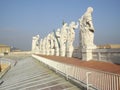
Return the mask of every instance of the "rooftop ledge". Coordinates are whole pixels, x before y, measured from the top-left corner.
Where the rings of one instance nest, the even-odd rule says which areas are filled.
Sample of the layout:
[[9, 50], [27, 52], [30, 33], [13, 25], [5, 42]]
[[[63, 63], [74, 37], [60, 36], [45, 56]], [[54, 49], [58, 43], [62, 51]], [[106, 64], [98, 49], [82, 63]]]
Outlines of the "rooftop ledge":
[[55, 56], [43, 55], [35, 54], [38, 56], [49, 59], [54, 61], [63, 63], [72, 65], [84, 68], [97, 70], [98, 71], [102, 71], [108, 73], [106, 72], [110, 73], [119, 74], [120, 76], [120, 65], [115, 64], [107, 62], [99, 61], [92, 60], [88, 61], [83, 61], [77, 58], [71, 58], [65, 57]]

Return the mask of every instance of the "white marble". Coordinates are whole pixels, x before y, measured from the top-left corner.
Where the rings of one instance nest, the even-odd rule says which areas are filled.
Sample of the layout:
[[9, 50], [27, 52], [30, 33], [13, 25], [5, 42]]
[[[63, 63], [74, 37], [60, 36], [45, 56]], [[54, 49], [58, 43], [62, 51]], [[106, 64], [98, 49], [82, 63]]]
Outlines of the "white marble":
[[74, 49], [73, 44], [75, 37], [75, 31], [74, 30], [78, 28], [78, 22], [76, 25], [76, 23], [72, 21], [69, 26], [68, 32], [67, 35], [67, 57], [72, 57], [73, 51]]
[[59, 49], [60, 51], [60, 31], [59, 27], [55, 33], [54, 31], [55, 37], [55, 55], [58, 56], [60, 55], [59, 51], [60, 53]]
[[40, 54], [42, 54], [43, 44], [42, 46], [43, 42], [43, 39], [40, 40], [40, 46], [39, 44], [40, 50]]
[[93, 8], [92, 7], [88, 7], [87, 10], [79, 20], [80, 24], [80, 35], [81, 47], [83, 48], [92, 49], [97, 47], [94, 45], [94, 31], [95, 31], [92, 20], [92, 16]]
[[50, 55], [50, 35], [49, 33], [45, 39], [45, 51], [46, 53], [44, 54], [49, 55]]
[[93, 59], [92, 54], [92, 49], [82, 49], [82, 60], [88, 61], [92, 59]]
[[53, 31], [50, 35], [50, 41], [49, 39], [50, 43], [50, 55], [54, 55], [55, 53], [55, 41], [54, 43], [55, 40], [54, 33]]
[[46, 43], [46, 36], [43, 40], [42, 45], [42, 54], [45, 55], [46, 53], [46, 45], [45, 47]]
[[39, 46], [40, 42], [39, 44], [40, 40], [40, 36], [38, 35], [37, 35], [33, 37], [32, 40], [32, 52], [35, 53], [39, 53]]
[[68, 28], [69, 28], [67, 23], [64, 23], [64, 24], [61, 29], [60, 36], [60, 56], [63, 56], [63, 58], [66, 54], [66, 46], [67, 36], [67, 32]]
[[93, 8], [92, 7], [88, 7], [87, 10], [79, 20], [80, 24], [80, 48], [82, 52], [82, 58], [83, 60], [87, 60], [87, 61], [92, 59], [92, 49], [95, 49], [96, 47], [96, 45], [94, 43], [94, 32], [95, 30], [93, 25], [92, 18]]

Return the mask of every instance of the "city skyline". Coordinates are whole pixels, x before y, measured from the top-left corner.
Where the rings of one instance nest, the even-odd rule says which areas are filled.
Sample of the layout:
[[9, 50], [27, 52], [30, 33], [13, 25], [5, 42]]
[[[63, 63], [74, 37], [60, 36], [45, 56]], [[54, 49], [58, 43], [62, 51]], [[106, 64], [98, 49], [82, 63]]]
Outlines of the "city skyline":
[[[38, 34], [39, 34], [41, 38], [44, 38], [48, 33], [52, 32], [52, 31], [62, 27], [62, 22], [64, 21], [68, 23], [68, 24], [72, 21], [78, 22], [78, 19], [83, 15], [87, 8], [88, 7], [90, 6], [94, 8], [93, 15], [93, 20], [95, 31], [95, 44], [97, 44], [97, 45], [110, 43], [115, 44], [120, 44], [120, 39], [119, 41], [120, 35], [119, 36], [120, 31], [120, 27], [119, 22], [120, 24], [120, 17], [119, 19], [120, 14], [119, 10], [120, 6], [120, 1], [118, 0], [105, 0], [107, 1], [102, 0], [98, 1], [92, 0], [70, 0], [72, 1], [62, 0], [58, 1], [52, 0], [51, 1], [45, 0], [1, 0], [0, 3], [0, 43], [5, 44], [16, 47], [22, 50], [31, 50], [32, 38], [34, 36]], [[78, 28], [76, 31], [76, 34], [77, 32], [75, 44], [78, 42], [79, 38], [78, 34], [79, 30]]]

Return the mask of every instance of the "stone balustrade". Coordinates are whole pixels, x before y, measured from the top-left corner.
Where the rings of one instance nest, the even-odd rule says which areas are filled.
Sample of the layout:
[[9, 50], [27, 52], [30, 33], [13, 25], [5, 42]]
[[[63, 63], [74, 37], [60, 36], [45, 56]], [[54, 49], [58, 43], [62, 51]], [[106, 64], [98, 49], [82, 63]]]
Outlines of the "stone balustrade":
[[95, 89], [100, 90], [119, 90], [120, 88], [120, 75], [118, 74], [111, 73], [97, 70], [83, 67], [78, 67], [76, 66], [63, 63], [62, 63], [48, 59], [35, 55], [33, 55], [31, 56], [35, 58], [46, 65], [50, 68], [54, 70], [55, 71], [57, 72], [55, 73], [62, 73], [62, 75], [63, 75], [68, 79], [72, 79], [81, 85], [87, 88], [89, 88], [87, 87], [97, 90]]

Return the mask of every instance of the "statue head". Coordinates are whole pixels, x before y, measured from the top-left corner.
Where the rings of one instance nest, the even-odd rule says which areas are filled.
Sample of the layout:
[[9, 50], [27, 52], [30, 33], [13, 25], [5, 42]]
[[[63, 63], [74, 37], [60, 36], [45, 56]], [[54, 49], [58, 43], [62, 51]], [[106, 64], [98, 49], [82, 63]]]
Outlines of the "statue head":
[[72, 21], [70, 24], [70, 28], [75, 29], [79, 28], [78, 27], [78, 22], [76, 25], [76, 23]]
[[60, 29], [58, 27], [57, 32], [60, 32]]
[[41, 36], [37, 35], [35, 36], [38, 38]]
[[58, 28], [56, 32], [56, 35], [59, 36], [60, 36], [60, 29]]
[[92, 7], [88, 7], [87, 9], [87, 13], [88, 12], [92, 13], [93, 12], [93, 8]]

